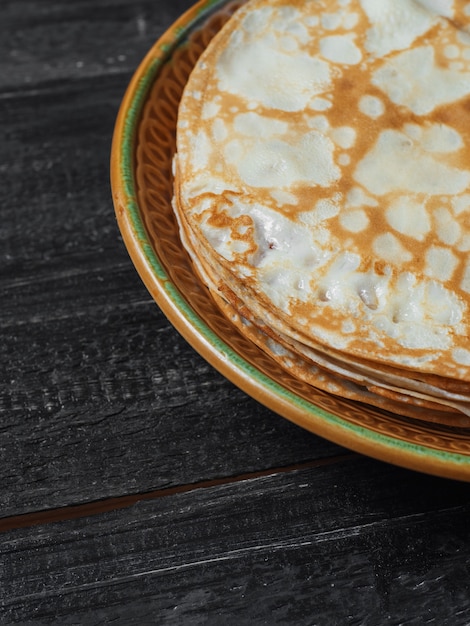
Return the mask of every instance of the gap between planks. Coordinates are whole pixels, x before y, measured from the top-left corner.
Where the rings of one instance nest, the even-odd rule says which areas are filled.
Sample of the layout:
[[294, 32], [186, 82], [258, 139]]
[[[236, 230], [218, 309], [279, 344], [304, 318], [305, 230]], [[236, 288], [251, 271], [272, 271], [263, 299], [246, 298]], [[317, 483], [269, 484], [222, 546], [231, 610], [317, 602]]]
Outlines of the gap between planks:
[[241, 474], [236, 476], [209, 480], [178, 486], [160, 489], [148, 492], [133, 494], [75, 505], [5, 517], [0, 519], [0, 533], [18, 529], [59, 522], [97, 515], [130, 507], [142, 501], [146, 501], [213, 487], [301, 470], [309, 469], [351, 461], [361, 457], [355, 453], [346, 453], [339, 455], [297, 464]]

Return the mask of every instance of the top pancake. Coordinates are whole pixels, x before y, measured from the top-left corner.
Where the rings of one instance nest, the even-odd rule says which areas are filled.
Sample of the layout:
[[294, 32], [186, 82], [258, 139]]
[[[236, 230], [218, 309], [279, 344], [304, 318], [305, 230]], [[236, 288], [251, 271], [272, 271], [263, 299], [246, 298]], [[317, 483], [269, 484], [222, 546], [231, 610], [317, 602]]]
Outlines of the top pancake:
[[180, 221], [197, 242], [197, 253], [213, 260], [219, 276], [253, 312], [269, 310], [271, 326], [312, 346], [324, 346], [354, 358], [470, 381], [470, 351], [468, 346], [470, 286], [470, 129], [470, 36], [467, 32], [470, 5], [443, 0], [251, 0], [240, 9], [209, 45], [193, 71], [183, 95], [178, 118], [175, 207]]

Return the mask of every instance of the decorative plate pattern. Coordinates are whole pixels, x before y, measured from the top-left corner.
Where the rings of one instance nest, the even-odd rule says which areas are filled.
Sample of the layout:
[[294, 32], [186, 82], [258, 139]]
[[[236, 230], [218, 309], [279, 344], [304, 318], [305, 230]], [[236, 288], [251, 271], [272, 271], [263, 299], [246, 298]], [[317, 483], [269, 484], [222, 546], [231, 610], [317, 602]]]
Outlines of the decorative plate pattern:
[[196, 350], [224, 375], [256, 399], [283, 416], [308, 430], [344, 446], [379, 459], [424, 472], [470, 481], [470, 429], [413, 420], [330, 395], [292, 377], [239, 332], [221, 313], [197, 275], [181, 243], [172, 208], [172, 160], [175, 148], [175, 132], [178, 106], [184, 86], [193, 66], [209, 41], [242, 2], [227, 3], [223, 0], [202, 0], [179, 19], [151, 49], [137, 70], [125, 94], [116, 124], [111, 157], [111, 181], [117, 218], [124, 240], [135, 266], [154, 299], [176, 328]]

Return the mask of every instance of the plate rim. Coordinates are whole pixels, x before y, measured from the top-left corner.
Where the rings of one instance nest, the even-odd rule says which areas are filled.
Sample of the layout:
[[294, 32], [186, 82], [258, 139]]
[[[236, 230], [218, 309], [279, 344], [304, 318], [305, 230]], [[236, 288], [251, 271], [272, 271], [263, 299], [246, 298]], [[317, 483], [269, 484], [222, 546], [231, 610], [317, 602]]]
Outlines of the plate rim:
[[173, 326], [198, 353], [225, 377], [253, 398], [278, 414], [308, 431], [344, 447], [375, 459], [413, 470], [441, 477], [470, 481], [470, 455], [448, 451], [401, 439], [350, 422], [302, 398], [269, 377], [239, 355], [216, 334], [192, 308], [172, 282], [151, 243], [141, 214], [137, 196], [134, 166], [135, 132], [147, 97], [162, 66], [171, 56], [172, 52], [198, 22], [215, 10], [229, 4], [229, 0], [199, 0], [185, 12], [156, 40], [135, 71], [124, 94], [115, 123], [111, 146], [110, 177], [112, 195], [117, 222], [126, 248], [140, 277], [154, 300]]

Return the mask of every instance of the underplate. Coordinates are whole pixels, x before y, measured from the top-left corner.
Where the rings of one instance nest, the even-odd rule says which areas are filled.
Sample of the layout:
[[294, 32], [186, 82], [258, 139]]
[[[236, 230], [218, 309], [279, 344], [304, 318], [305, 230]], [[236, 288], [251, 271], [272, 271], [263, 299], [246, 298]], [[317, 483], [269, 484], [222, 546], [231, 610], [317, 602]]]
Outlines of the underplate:
[[118, 222], [127, 249], [137, 270], [155, 301], [181, 335], [216, 369], [251, 396], [279, 414], [309, 431], [360, 453], [401, 466], [436, 475], [470, 481], [470, 429], [432, 422], [432, 412], [426, 422], [417, 421], [328, 394], [292, 377], [236, 329], [217, 307], [196, 273], [181, 243], [172, 207], [172, 161], [175, 149], [175, 132], [179, 100], [190, 72], [202, 51], [240, 3], [228, 3], [223, 0], [202, 0], [178, 19], [150, 50], [136, 71], [124, 96], [116, 123], [111, 156], [111, 178], [113, 198]]

